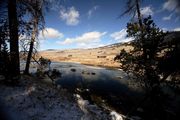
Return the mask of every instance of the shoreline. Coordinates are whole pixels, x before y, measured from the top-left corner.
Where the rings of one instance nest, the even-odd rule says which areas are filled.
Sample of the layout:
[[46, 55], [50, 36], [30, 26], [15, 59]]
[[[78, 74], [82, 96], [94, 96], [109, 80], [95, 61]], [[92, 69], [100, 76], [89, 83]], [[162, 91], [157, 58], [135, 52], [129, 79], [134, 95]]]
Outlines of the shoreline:
[[85, 65], [90, 66], [96, 67], [100, 67], [105, 69], [114, 70], [119, 70], [120, 68], [120, 64], [118, 68], [118, 66], [114, 66], [102, 65], [95, 64], [87, 63], [80, 62], [70, 61], [60, 61], [52, 60], [52, 62], [63, 62], [72, 63]]
[[111, 120], [111, 118], [115, 115], [119, 115], [120, 118], [122, 116], [121, 115], [112, 110], [107, 112], [106, 110], [99, 107], [95, 104], [90, 104], [88, 100], [84, 100], [79, 94], [75, 93], [72, 92], [67, 89], [62, 88], [49, 83], [42, 79], [32, 76], [28, 76], [22, 75], [21, 79], [19, 81], [18, 85], [14, 86], [10, 86], [5, 84], [1, 79], [0, 82], [0, 91], [1, 89], [0, 98], [0, 105], [4, 108], [0, 108], [0, 112], [5, 115], [3, 117], [8, 119], [9, 120], [30, 120], [34, 119], [43, 120], [50, 120], [48, 119], [57, 120], [61, 119], [64, 120], [81, 120], [79, 119], [86, 120], [84, 119], [89, 120], [96, 118], [100, 118], [106, 120]]
[[82, 62], [81, 64], [90, 66], [99, 67], [112, 70], [118, 70], [120, 68], [118, 67], [114, 67], [103, 65], [96, 65], [85, 63], [83, 64]]

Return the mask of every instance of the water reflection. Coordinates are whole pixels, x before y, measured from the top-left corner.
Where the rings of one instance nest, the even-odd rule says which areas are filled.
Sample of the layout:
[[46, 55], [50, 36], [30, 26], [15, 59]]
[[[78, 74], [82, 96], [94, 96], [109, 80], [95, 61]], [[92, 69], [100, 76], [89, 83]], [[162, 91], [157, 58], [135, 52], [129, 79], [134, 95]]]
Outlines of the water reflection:
[[[127, 84], [129, 84], [129, 79], [123, 71], [121, 70], [105, 69], [107, 68], [98, 67], [83, 65], [78, 63], [64, 62], [54, 62], [50, 65], [52, 69], [57, 69], [62, 73], [61, 78], [59, 78], [56, 82], [56, 84], [60, 84], [63, 88], [66, 88], [73, 91], [78, 92], [81, 94], [84, 99], [88, 99], [91, 102], [95, 102], [99, 104], [104, 105], [105, 104], [122, 113], [124, 112], [125, 113], [131, 109], [139, 100], [141, 98], [142, 94], [136, 90], [135, 91], [132, 85], [131, 87]], [[29, 71], [34, 72], [36, 68], [34, 67]], [[80, 88], [80, 91], [76, 91], [78, 87], [79, 90]]]
[[62, 77], [57, 80], [56, 83], [61, 85], [62, 87], [67, 88], [71, 90], [75, 90], [78, 88], [82, 89], [81, 93], [80, 93], [84, 98], [89, 100], [92, 101], [98, 102], [98, 104], [104, 104], [104, 102], [110, 106], [117, 110], [121, 110], [121, 112], [126, 112], [130, 110], [132, 106], [134, 106], [142, 94], [134, 90], [128, 86], [129, 80], [125, 73], [123, 71], [119, 70], [105, 69], [106, 68], [88, 66], [79, 64], [77, 63], [70, 63], [62, 62], [60, 63], [54, 63], [52, 64], [52, 68], [56, 68], [57, 69], [62, 73]]

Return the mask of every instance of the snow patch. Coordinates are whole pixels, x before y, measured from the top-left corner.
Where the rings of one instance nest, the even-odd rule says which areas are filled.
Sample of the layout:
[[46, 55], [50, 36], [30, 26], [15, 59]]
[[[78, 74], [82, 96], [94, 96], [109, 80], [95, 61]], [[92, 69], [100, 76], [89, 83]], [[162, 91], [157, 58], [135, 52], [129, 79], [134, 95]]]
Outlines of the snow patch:
[[121, 115], [114, 111], [113, 110], [110, 114], [112, 118], [112, 120], [123, 120], [123, 117]]
[[107, 114], [100, 108], [96, 105], [94, 105], [90, 104], [88, 100], [84, 100], [79, 94], [75, 94], [75, 98], [76, 97], [79, 108], [84, 112], [84, 114], [81, 118], [81, 120], [99, 120], [99, 118], [103, 119], [104, 120], [109, 120], [108, 117], [109, 119], [109, 115]]

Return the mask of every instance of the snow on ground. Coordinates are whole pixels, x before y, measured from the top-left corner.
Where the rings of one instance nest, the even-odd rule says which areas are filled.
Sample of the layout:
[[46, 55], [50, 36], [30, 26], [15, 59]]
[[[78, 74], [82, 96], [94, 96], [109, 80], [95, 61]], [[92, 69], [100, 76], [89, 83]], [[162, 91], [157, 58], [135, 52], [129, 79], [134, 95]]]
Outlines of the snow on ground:
[[84, 114], [81, 119], [86, 120], [111, 120], [111, 116], [106, 112], [104, 111], [96, 105], [94, 105], [90, 104], [88, 100], [81, 99], [83, 98], [79, 95], [77, 94], [75, 94], [75, 96], [77, 100], [78, 105], [80, 108], [84, 113]]
[[5, 108], [4, 110], [8, 110], [6, 111], [11, 114], [11, 116], [12, 120], [16, 119], [19, 120], [80, 120], [83, 115], [83, 113], [74, 99], [73, 101], [73, 96], [65, 90], [58, 90], [53, 88], [53, 87], [46, 84], [40, 84], [31, 80], [27, 79], [29, 80], [24, 80], [18, 86], [14, 87], [10, 86], [0, 85], [0, 100], [3, 102], [0, 104], [4, 104]]
[[0, 114], [5, 113], [7, 113], [3, 115], [9, 119], [7, 120], [122, 120], [120, 115], [114, 112], [113, 114], [109, 112], [110, 113], [104, 111], [96, 105], [93, 105], [89, 104], [88, 100], [83, 100], [81, 96], [77, 94], [73, 95], [74, 94], [69, 92], [65, 89], [58, 89], [54, 86], [46, 83], [41, 80], [34, 80], [34, 78], [25, 76], [20, 80], [20, 82], [18, 85], [14, 86], [10, 86], [2, 84], [2, 81], [0, 81]]
[[80, 95], [76, 94], [74, 95], [66, 90], [67, 89], [57, 89], [55, 86], [45, 83], [41, 80], [34, 80], [34, 78], [33, 78], [25, 76], [20, 80], [20, 83], [16, 86], [8, 86], [0, 83], [0, 106], [3, 111], [6, 112], [6, 116], [8, 119], [15, 120], [103, 120], [109, 120], [111, 119], [116, 120], [120, 120], [115, 118], [116, 116], [112, 118], [109, 116], [113, 116], [106, 112], [106, 113], [96, 105], [90, 105], [88, 101], [89, 100], [83, 100]]
[[112, 116], [112, 120], [123, 120], [122, 116], [116, 112], [114, 111], [112, 111], [110, 115]]

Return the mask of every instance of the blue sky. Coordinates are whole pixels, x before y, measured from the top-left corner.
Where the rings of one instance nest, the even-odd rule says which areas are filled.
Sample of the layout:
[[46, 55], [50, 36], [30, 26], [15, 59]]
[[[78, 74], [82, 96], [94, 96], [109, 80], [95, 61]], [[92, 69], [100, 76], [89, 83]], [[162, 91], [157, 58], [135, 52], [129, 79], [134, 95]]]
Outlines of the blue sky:
[[[84, 48], [92, 48], [102, 46], [119, 42], [124, 42], [132, 40], [132, 38], [126, 38], [127, 33], [126, 32], [126, 26], [127, 22], [131, 19], [131, 15], [126, 15], [120, 18], [117, 17], [125, 11], [126, 1], [124, 0], [66, 0], [60, 5], [54, 4], [52, 8], [45, 14], [45, 18], [46, 24], [44, 32], [40, 32], [39, 37], [40, 43], [40, 50], [51, 49], [61, 49]], [[180, 31], [180, 17], [178, 16], [180, 13], [180, 8], [177, 4], [178, 0], [144, 0], [141, 5], [141, 12], [144, 16], [151, 15], [158, 27], [162, 28], [164, 30], [173, 30]]]

